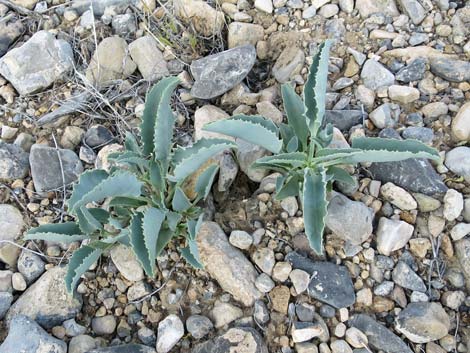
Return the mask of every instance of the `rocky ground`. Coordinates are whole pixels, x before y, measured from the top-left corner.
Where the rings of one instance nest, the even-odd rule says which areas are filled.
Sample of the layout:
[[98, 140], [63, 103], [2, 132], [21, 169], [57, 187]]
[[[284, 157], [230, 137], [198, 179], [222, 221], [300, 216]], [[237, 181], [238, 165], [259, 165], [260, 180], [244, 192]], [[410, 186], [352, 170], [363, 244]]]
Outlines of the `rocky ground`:
[[[161, 0], [0, 0], [0, 353], [171, 352], [263, 353], [470, 352], [470, 5], [464, 1], [434, 0]], [[71, 185], [85, 169], [110, 167], [106, 155], [121, 148], [124, 132], [139, 127], [146, 92], [153, 82], [167, 75], [178, 75], [182, 81], [173, 102], [178, 115], [177, 143], [186, 145], [209, 134], [200, 129], [206, 123], [238, 113], [261, 114], [278, 123], [285, 119], [279, 94], [279, 85], [290, 81], [301, 91], [313, 53], [325, 38], [335, 39], [330, 62], [327, 120], [336, 125], [334, 146], [347, 147], [351, 137], [365, 135], [420, 140], [439, 149], [443, 162], [435, 164], [420, 160], [358, 166], [353, 172], [359, 183], [355, 189], [338, 184], [330, 197], [323, 259], [310, 252], [303, 230], [302, 209], [294, 197], [280, 202], [273, 199], [276, 175], [250, 170], [249, 165], [267, 151], [239, 140], [236, 155], [226, 154], [220, 159], [221, 169], [207, 207], [207, 218], [197, 239], [205, 269], [195, 271], [180, 258], [173, 244], [158, 258], [158, 277], [148, 279], [128, 248], [120, 245], [87, 271], [74, 298], [67, 294], [63, 282], [67, 259], [78, 244], [68, 247], [55, 243], [23, 242], [22, 233], [35, 225], [68, 220], [65, 201]]]

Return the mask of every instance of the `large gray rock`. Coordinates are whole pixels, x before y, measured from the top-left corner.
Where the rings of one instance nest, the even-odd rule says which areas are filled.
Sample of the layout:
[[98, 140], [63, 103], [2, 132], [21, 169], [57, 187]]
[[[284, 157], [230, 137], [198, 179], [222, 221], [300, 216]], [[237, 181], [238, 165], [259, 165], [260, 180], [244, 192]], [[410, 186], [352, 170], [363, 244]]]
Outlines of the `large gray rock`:
[[308, 292], [309, 296], [324, 303], [328, 304], [336, 308], [343, 308], [354, 304], [356, 298], [352, 281], [349, 272], [345, 267], [336, 265], [329, 262], [315, 262], [294, 252], [290, 252], [286, 257], [286, 260], [291, 263], [293, 268], [303, 270], [307, 272], [312, 276], [308, 288]]
[[241, 82], [248, 74], [251, 70], [256, 60], [256, 48], [252, 45], [244, 45], [193, 61], [191, 65], [191, 71], [195, 79], [194, 85], [191, 90], [191, 95], [197, 98], [206, 99], [214, 98], [223, 94]]
[[[7, 241], [11, 242], [16, 240], [20, 236], [25, 225], [22, 214], [16, 207], [8, 204], [0, 204], [0, 241]], [[0, 261], [12, 265], [15, 263], [19, 253], [19, 248], [15, 247], [15, 245], [8, 243], [0, 243]]]
[[363, 113], [359, 110], [325, 110], [324, 124], [330, 123], [337, 128], [343, 132], [349, 132], [350, 128], [356, 125], [361, 124], [363, 119]]
[[252, 306], [255, 300], [261, 298], [262, 294], [256, 289], [255, 284], [257, 273], [250, 261], [246, 258], [242, 252], [231, 245], [228, 240], [226, 235], [217, 223], [211, 222], [204, 222], [201, 227], [197, 237], [200, 258], [206, 270], [213, 278], [217, 280], [222, 289], [228, 292], [237, 300], [248, 306]]
[[196, 346], [192, 349], [191, 353], [230, 353], [234, 352], [247, 353], [268, 353], [267, 348], [260, 334], [254, 329], [246, 327], [247, 328], [233, 328], [229, 330], [224, 334], [213, 339], [205, 342]]
[[334, 194], [328, 205], [328, 210], [326, 218], [326, 226], [338, 236], [354, 245], [358, 245], [365, 241], [372, 233], [373, 229], [372, 223], [374, 218], [374, 211], [361, 202], [357, 201], [353, 201], [346, 197], [338, 193], [334, 193]]
[[20, 47], [11, 50], [0, 59], [0, 74], [6, 78], [15, 88], [21, 95], [25, 95], [43, 90], [62, 77], [73, 68], [73, 53], [70, 44], [63, 40], [57, 40], [54, 35], [46, 31], [39, 31], [32, 36], [27, 42]]
[[440, 339], [448, 334], [448, 332], [451, 326], [450, 319], [448, 315], [439, 303], [431, 302], [415, 302], [409, 304], [405, 309], [400, 312], [396, 320], [396, 329], [407, 337], [411, 341], [415, 343], [425, 343]]
[[46, 328], [51, 328], [60, 324], [67, 319], [73, 318], [81, 311], [82, 303], [79, 297], [75, 298], [66, 291], [64, 278], [66, 273], [65, 267], [54, 267], [46, 272], [30, 287], [20, 296], [12, 306], [7, 314], [6, 319], [8, 324], [16, 315], [25, 315], [35, 320], [42, 326]]
[[18, 146], [14, 144], [8, 144], [0, 141], [0, 180], [11, 181], [24, 178], [27, 174], [29, 170], [29, 159], [28, 161], [29, 154], [22, 149]]
[[[36, 144], [32, 146], [29, 160], [31, 167], [31, 171], [36, 192], [42, 192], [56, 189], [69, 184], [75, 181], [83, 171], [83, 166], [79, 158], [73, 151], [64, 149], [57, 149], [44, 145]], [[58, 155], [60, 153], [60, 161]]]
[[15, 40], [22, 34], [24, 30], [24, 26], [21, 20], [14, 18], [9, 20], [5, 16], [0, 24], [0, 57], [7, 53], [9, 46], [14, 43]]
[[367, 335], [369, 345], [374, 349], [383, 351], [387, 353], [412, 353], [412, 350], [406, 345], [404, 341], [397, 336], [387, 328], [370, 317], [361, 313], [350, 318], [348, 322], [349, 326], [355, 327]]
[[465, 61], [452, 59], [445, 57], [433, 57], [430, 61], [430, 67], [432, 72], [436, 75], [448, 81], [455, 82], [464, 82], [470, 80], [470, 61]]
[[379, 62], [373, 59], [370, 59], [365, 62], [361, 72], [361, 78], [363, 82], [366, 87], [372, 90], [376, 90], [380, 87], [387, 87], [393, 85], [395, 78], [393, 74]]
[[0, 292], [0, 320], [2, 320], [5, 315], [10, 307], [13, 300], [13, 296], [11, 293], [7, 292]]
[[33, 320], [23, 315], [18, 315], [13, 318], [10, 324], [10, 329], [7, 337], [0, 347], [0, 353], [67, 353], [67, 346], [65, 342], [51, 336]]
[[155, 353], [155, 349], [154, 349], [150, 347], [138, 344], [130, 344], [126, 345], [123, 345], [111, 347], [106, 347], [93, 349], [86, 352], [87, 353]]

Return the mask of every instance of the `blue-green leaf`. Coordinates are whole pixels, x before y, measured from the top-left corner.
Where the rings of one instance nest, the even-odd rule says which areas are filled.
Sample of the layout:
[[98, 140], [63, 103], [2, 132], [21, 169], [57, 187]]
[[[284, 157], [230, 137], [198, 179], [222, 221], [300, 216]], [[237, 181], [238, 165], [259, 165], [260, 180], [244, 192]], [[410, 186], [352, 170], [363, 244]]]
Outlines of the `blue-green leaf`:
[[259, 116], [254, 116], [238, 115], [228, 119], [219, 120], [208, 124], [202, 129], [208, 131], [215, 132], [242, 139], [246, 141], [262, 147], [274, 153], [278, 153], [282, 147], [282, 142], [278, 137], [278, 129], [272, 121]]
[[205, 169], [198, 178], [195, 188], [196, 193], [198, 194], [199, 198], [204, 199], [207, 197], [210, 191], [215, 177], [217, 173], [219, 168], [217, 164], [214, 164]]
[[142, 213], [138, 213], [133, 216], [129, 227], [130, 231], [130, 243], [134, 253], [137, 259], [141, 265], [147, 275], [153, 276], [154, 270], [154, 261], [150, 261], [149, 250], [146, 246], [146, 243], [144, 238], [143, 221], [143, 217]]
[[145, 246], [148, 252], [149, 262], [151, 266], [151, 275], [154, 276], [155, 270], [155, 260], [157, 256], [156, 252], [157, 250], [157, 242], [160, 231], [161, 228], [166, 215], [165, 212], [155, 208], [149, 208], [144, 211], [143, 224], [143, 234]]
[[339, 167], [338, 167], [333, 166], [328, 168], [327, 173], [327, 177], [332, 180], [347, 184], [353, 185], [353, 186], [357, 184], [356, 180], [345, 170]]
[[77, 211], [76, 212], [79, 226], [83, 233], [90, 234], [94, 232], [103, 228], [102, 224], [94, 217], [86, 207], [82, 206], [75, 210]]
[[172, 206], [173, 210], [179, 212], [183, 212], [187, 210], [191, 207], [191, 203], [183, 191], [180, 187], [176, 187], [172, 202]]
[[305, 115], [306, 108], [300, 96], [296, 94], [294, 89], [290, 84], [285, 84], [281, 86], [281, 92], [283, 100], [284, 107], [287, 117], [289, 124], [295, 132], [295, 134], [299, 139], [304, 151], [307, 150], [307, 147], [309, 131]]
[[163, 250], [170, 241], [173, 236], [175, 233], [170, 229], [166, 228], [162, 228], [158, 236], [156, 250], [156, 255], [159, 256]]
[[275, 197], [276, 200], [282, 200], [288, 197], [294, 196], [298, 196], [300, 193], [300, 177], [296, 174], [293, 175], [288, 177], [287, 177], [283, 184], [283, 185], [278, 188], [277, 189]]
[[320, 168], [316, 171], [306, 168], [304, 175], [304, 182], [302, 199], [303, 207], [303, 214], [305, 226], [305, 231], [311, 247], [317, 254], [323, 254], [323, 234], [325, 226], [325, 219], [327, 212], [327, 208], [326, 189], [327, 185], [325, 172], [323, 168]]
[[137, 141], [136, 137], [129, 131], [126, 132], [125, 143], [125, 147], [127, 151], [131, 151], [140, 154], [142, 153], [142, 149], [138, 142]]
[[329, 50], [331, 46], [331, 40], [327, 40], [320, 45], [317, 53], [314, 57], [309, 73], [307, 81], [304, 87], [304, 97], [306, 108], [305, 114], [307, 119], [307, 123], [312, 137], [316, 137], [318, 130], [322, 124], [325, 112], [326, 96], [328, 73]]
[[190, 247], [189, 245], [184, 248], [182, 248], [180, 249], [180, 253], [187, 262], [192, 266], [197, 269], [202, 269], [204, 268], [200, 261], [199, 260], [192, 252]]
[[89, 192], [95, 187], [108, 177], [108, 173], [103, 170], [98, 169], [96, 170], [88, 171], [82, 174], [81, 175], [77, 184], [74, 185], [73, 190], [71, 196], [67, 202], [68, 208], [72, 211], [77, 203], [83, 198], [83, 196]]
[[73, 293], [74, 290], [80, 278], [99, 258], [104, 250], [98, 248], [94, 248], [90, 246], [83, 246], [76, 250], [73, 254], [69, 262], [65, 279], [66, 288], [69, 293]]
[[180, 222], [182, 218], [182, 214], [178, 213], [179, 212], [168, 211], [166, 215], [167, 223], [171, 231], [175, 232], [177, 228], [177, 227]]

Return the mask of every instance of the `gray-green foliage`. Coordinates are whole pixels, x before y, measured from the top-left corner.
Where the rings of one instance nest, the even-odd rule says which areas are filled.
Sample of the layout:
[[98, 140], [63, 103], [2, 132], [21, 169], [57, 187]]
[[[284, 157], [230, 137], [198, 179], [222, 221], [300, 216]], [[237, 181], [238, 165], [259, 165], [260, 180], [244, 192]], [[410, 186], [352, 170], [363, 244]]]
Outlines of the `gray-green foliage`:
[[[180, 249], [182, 256], [192, 265], [197, 268], [202, 268], [196, 243], [196, 236], [202, 221], [202, 209], [198, 206], [199, 202], [207, 197], [218, 169], [217, 165], [208, 162], [215, 154], [235, 146], [231, 141], [220, 139], [203, 139], [186, 148], [174, 147], [172, 142], [175, 118], [170, 105], [171, 95], [179, 82], [178, 78], [171, 77], [163, 79], [152, 88], [147, 97], [141, 129], [141, 143], [129, 132], [126, 137], [124, 151], [108, 156], [115, 164], [109, 172], [102, 170], [94, 170], [83, 173], [74, 187], [67, 204], [69, 213], [75, 217], [75, 222], [42, 225], [29, 231], [25, 238], [31, 240], [43, 240], [66, 243], [87, 240], [72, 256], [69, 262], [66, 278], [66, 288], [72, 293], [80, 278], [101, 255], [105, 251], [118, 242], [131, 247], [147, 275], [154, 276], [156, 267], [155, 262], [156, 258], [173, 237], [184, 237], [185, 246]], [[194, 190], [197, 195], [191, 200], [184, 191], [185, 180], [192, 175], [198, 175]]]
[[434, 149], [414, 140], [399, 140], [376, 138], [357, 138], [352, 141], [352, 147], [347, 149], [333, 149], [328, 147], [333, 137], [333, 127], [329, 124], [324, 124], [325, 104], [327, 84], [329, 51], [331, 43], [327, 41], [320, 45], [318, 52], [313, 59], [308, 78], [303, 91], [303, 99], [297, 95], [292, 87], [287, 84], [282, 86], [281, 90], [288, 123], [277, 126], [272, 122], [259, 116], [251, 116], [239, 115], [227, 120], [222, 120], [205, 125], [204, 130], [222, 133], [234, 137], [239, 138], [260, 146], [273, 153], [273, 155], [261, 158], [254, 163], [253, 167], [279, 171], [282, 175], [277, 181], [276, 199], [283, 199], [290, 196], [298, 196], [302, 202], [306, 235], [313, 250], [320, 255], [323, 251], [322, 239], [327, 211], [327, 193], [332, 187], [332, 182], [355, 183], [354, 179], [342, 167], [348, 164], [354, 164], [362, 162], [381, 162], [396, 161], [412, 158], [427, 158], [438, 160], [440, 155]]

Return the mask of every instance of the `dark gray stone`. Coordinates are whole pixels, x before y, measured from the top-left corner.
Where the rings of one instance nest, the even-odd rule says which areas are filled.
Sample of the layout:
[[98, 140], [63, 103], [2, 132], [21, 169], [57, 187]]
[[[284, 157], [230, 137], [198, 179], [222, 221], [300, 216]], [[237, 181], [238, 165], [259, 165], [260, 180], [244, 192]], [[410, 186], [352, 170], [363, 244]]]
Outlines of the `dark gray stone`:
[[10, 307], [13, 300], [13, 296], [11, 293], [7, 292], [0, 292], [0, 320], [3, 319], [3, 318]]
[[399, 261], [392, 273], [393, 281], [401, 287], [415, 291], [424, 292], [427, 290], [426, 286], [422, 279], [403, 261]]
[[254, 353], [269, 353], [261, 335], [256, 330], [246, 327], [241, 328], [233, 328], [229, 330], [224, 334], [213, 339], [214, 340], [207, 341], [196, 346], [192, 349], [191, 353], [229, 353], [233, 352]]
[[199, 339], [205, 336], [213, 329], [213, 325], [210, 319], [204, 316], [200, 315], [191, 315], [186, 321], [186, 327], [188, 331], [195, 339]]
[[448, 81], [455, 82], [462, 82], [470, 80], [470, 62], [468, 61], [456, 60], [443, 57], [435, 58], [431, 58], [430, 65], [431, 71], [436, 75]]
[[33, 253], [23, 250], [18, 260], [18, 265], [17, 263], [18, 270], [23, 276], [28, 284], [33, 282], [42, 275], [45, 271], [45, 264], [43, 260], [37, 255]]
[[431, 144], [434, 138], [434, 133], [432, 129], [431, 128], [419, 127], [408, 127], [402, 132], [402, 136], [406, 139], [415, 139], [427, 144]]
[[105, 127], [101, 125], [94, 125], [87, 130], [84, 136], [84, 140], [87, 146], [94, 148], [108, 144], [112, 142], [114, 138], [110, 131]]
[[325, 124], [330, 123], [336, 127], [340, 130], [344, 132], [348, 132], [350, 128], [354, 126], [362, 123], [363, 117], [361, 110], [327, 110], [325, 113]]
[[426, 60], [422, 58], [418, 58], [413, 60], [410, 64], [404, 67], [397, 72], [395, 76], [397, 81], [402, 81], [400, 82], [408, 83], [414, 81], [418, 81], [424, 78], [424, 76], [426, 69]]
[[99, 348], [93, 349], [85, 353], [155, 353], [155, 349], [154, 349], [150, 347], [138, 344], [129, 344], [127, 345], [122, 345], [118, 346], [110, 347]]
[[309, 284], [308, 291], [309, 296], [324, 303], [328, 304], [336, 308], [340, 308], [347, 307], [354, 304], [356, 298], [352, 281], [349, 272], [345, 267], [336, 265], [329, 262], [315, 262], [292, 251], [286, 256], [286, 260], [290, 262], [294, 269], [300, 269], [305, 271], [312, 275], [311, 280]]
[[[36, 144], [32, 146], [29, 159], [31, 166], [31, 171], [35, 188], [37, 192], [44, 192], [62, 187], [64, 183], [67, 185], [77, 180], [79, 175], [83, 172], [83, 166], [77, 155], [72, 150], [60, 149], [56, 150], [55, 148], [43, 145]], [[63, 171], [64, 181], [62, 177], [62, 169]], [[60, 159], [59, 161], [58, 151], [60, 155]]]
[[67, 353], [67, 346], [65, 342], [51, 336], [35, 322], [26, 316], [18, 315], [12, 319], [8, 336], [0, 347], [0, 353], [31, 353], [36, 352], [59, 353]]
[[22, 149], [18, 146], [14, 144], [8, 144], [0, 141], [0, 180], [11, 181], [24, 178], [27, 174], [29, 170], [29, 154]]
[[413, 351], [406, 345], [402, 339], [401, 339], [387, 328], [370, 317], [361, 313], [350, 318], [348, 322], [349, 326], [355, 327], [363, 332], [367, 336], [369, 344], [371, 347], [377, 350], [381, 350], [387, 353], [413, 353]]
[[252, 68], [256, 60], [256, 48], [252, 45], [245, 45], [231, 49], [193, 61], [191, 65], [191, 71], [195, 79], [195, 82], [191, 91], [191, 95], [197, 98], [204, 99], [210, 99], [221, 95], [240, 83], [248, 74]]
[[4, 21], [0, 22], [0, 57], [4, 55], [8, 50], [11, 44], [21, 35], [24, 30], [24, 26], [22, 23], [22, 21], [16, 18], [12, 18], [8, 21], [6, 17], [4, 17]]
[[327, 318], [331, 318], [335, 316], [336, 311], [332, 306], [325, 304], [321, 306], [319, 312], [322, 317]]

